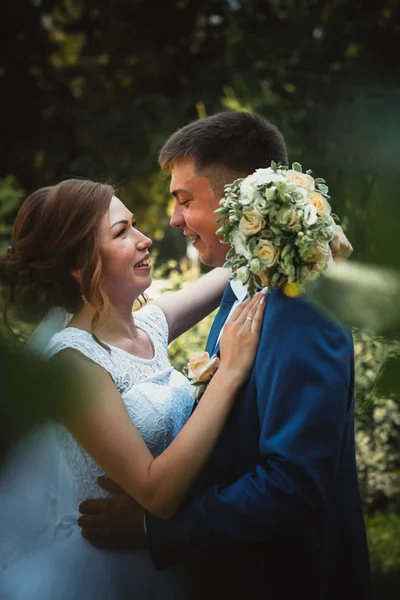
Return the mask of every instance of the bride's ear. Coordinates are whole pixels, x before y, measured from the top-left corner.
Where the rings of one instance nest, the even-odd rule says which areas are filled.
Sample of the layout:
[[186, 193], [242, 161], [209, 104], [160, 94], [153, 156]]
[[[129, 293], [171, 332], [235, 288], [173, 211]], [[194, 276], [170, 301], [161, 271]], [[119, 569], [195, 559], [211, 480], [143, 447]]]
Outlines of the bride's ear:
[[81, 284], [82, 280], [82, 268], [75, 268], [70, 272], [73, 278], [80, 284]]

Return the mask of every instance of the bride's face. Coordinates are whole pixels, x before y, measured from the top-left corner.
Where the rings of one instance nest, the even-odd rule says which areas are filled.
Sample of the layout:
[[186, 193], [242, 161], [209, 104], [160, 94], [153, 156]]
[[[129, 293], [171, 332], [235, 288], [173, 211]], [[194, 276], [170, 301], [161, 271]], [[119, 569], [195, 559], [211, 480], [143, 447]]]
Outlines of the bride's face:
[[131, 303], [151, 285], [151, 266], [149, 256], [149, 249], [152, 244], [152, 240], [141, 233], [136, 227], [136, 220], [134, 216], [115, 195], [111, 201], [108, 213], [104, 217], [99, 229], [100, 250], [105, 291], [111, 300], [125, 300]]

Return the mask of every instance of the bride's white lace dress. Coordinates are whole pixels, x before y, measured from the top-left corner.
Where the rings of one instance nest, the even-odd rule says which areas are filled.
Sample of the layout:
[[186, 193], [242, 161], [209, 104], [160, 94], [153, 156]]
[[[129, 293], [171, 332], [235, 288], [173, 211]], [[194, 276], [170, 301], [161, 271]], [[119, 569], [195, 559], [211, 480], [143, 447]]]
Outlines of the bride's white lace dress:
[[[94, 548], [81, 537], [79, 528], [76, 524], [78, 504], [84, 499], [104, 497], [108, 494], [96, 485], [96, 477], [105, 474], [62, 425], [56, 425], [51, 432], [53, 446], [46, 440], [37, 454], [47, 458], [57, 446], [56, 473], [52, 479], [46, 477], [46, 492], [44, 498], [42, 535], [37, 535], [35, 547], [21, 553], [15, 552], [0, 570], [0, 597], [4, 600], [75, 600], [96, 598], [96, 600], [158, 600], [187, 599], [183, 572], [178, 569], [156, 572], [147, 550], [127, 551], [110, 551]], [[54, 335], [45, 352], [50, 357], [67, 348], [74, 348], [102, 367], [110, 374], [122, 396], [129, 414], [153, 455], [157, 456], [165, 450], [189, 418], [193, 403], [187, 379], [171, 367], [167, 356], [168, 328], [164, 314], [158, 307], [150, 305], [136, 312], [135, 323], [149, 334], [153, 344], [154, 358], [147, 360], [134, 356], [110, 344], [110, 352], [103, 348], [86, 331], [69, 327]], [[25, 502], [28, 508], [30, 500], [28, 495]]]

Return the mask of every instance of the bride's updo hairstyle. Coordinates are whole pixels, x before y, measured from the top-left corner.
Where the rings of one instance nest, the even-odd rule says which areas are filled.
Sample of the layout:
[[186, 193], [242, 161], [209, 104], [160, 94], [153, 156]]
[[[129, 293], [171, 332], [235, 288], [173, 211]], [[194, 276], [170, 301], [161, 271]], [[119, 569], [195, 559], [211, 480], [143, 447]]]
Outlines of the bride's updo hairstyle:
[[[87, 180], [68, 179], [54, 186], [42, 188], [31, 194], [23, 203], [17, 215], [12, 232], [12, 240], [6, 255], [0, 259], [0, 284], [4, 291], [6, 307], [15, 307], [17, 316], [26, 322], [35, 323], [45, 316], [51, 307], [58, 305], [74, 315], [81, 307], [83, 302], [82, 295], [96, 308], [92, 323], [93, 332], [101, 317], [107, 312], [109, 301], [103, 289], [102, 267], [98, 236], [99, 226], [109, 207], [114, 191], [111, 186]], [[80, 285], [70, 273], [77, 268], [81, 268], [81, 280]]]

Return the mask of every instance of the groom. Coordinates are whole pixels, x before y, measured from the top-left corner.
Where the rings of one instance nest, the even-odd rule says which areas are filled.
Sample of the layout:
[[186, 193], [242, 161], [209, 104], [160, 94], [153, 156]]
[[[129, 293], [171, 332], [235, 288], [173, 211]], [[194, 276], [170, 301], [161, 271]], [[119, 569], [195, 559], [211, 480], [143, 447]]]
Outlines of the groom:
[[[354, 373], [351, 335], [335, 321], [320, 313], [308, 300], [287, 298], [278, 290], [272, 290], [264, 320], [262, 336], [251, 376], [242, 389], [229, 420], [207, 465], [188, 499], [174, 518], [165, 521], [146, 513], [147, 542], [156, 566], [162, 568], [185, 562], [190, 575], [193, 599], [263, 597], [269, 600], [288, 599], [301, 592], [313, 600], [371, 597], [368, 553], [356, 469], [354, 445]], [[191, 239], [204, 265], [223, 266], [228, 247], [221, 244], [216, 234], [215, 213], [225, 185], [275, 161], [287, 165], [284, 139], [278, 130], [261, 116], [246, 113], [224, 112], [190, 124], [172, 135], [161, 150], [160, 163], [163, 170], [171, 173], [171, 191], [175, 203], [170, 225], [180, 228]], [[236, 283], [227, 287], [208, 339], [207, 349], [210, 354], [218, 351], [221, 330], [233, 307], [245, 297], [247, 289]], [[334, 254], [342, 252], [346, 242], [333, 247]], [[108, 519], [107, 526], [112, 529], [119, 521]]]

